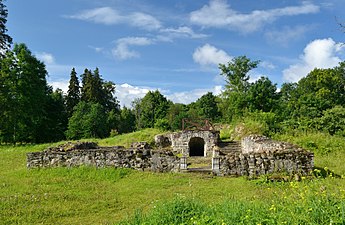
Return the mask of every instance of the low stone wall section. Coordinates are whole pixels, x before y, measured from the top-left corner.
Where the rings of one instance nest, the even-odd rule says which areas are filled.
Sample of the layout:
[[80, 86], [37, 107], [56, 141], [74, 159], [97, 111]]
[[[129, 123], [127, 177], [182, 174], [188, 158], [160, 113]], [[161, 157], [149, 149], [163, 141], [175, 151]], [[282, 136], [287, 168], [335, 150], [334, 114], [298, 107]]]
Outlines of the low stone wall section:
[[244, 175], [253, 177], [265, 174], [268, 174], [285, 172], [289, 174], [309, 175], [312, 171], [314, 166], [314, 154], [290, 143], [275, 141], [263, 136], [253, 135], [247, 137], [242, 140], [242, 153], [231, 153], [220, 157], [219, 173], [222, 175], [235, 175], [240, 176]]
[[27, 168], [54, 167], [77, 167], [82, 165], [100, 167], [130, 168], [142, 171], [165, 172], [175, 172], [179, 171], [180, 162], [179, 158], [173, 155], [171, 151], [155, 151], [151, 149], [126, 149], [123, 147], [96, 147], [92, 144], [92, 148], [87, 148], [84, 143], [81, 150], [76, 146], [69, 148], [64, 147], [50, 148], [41, 152], [33, 152], [27, 154]]

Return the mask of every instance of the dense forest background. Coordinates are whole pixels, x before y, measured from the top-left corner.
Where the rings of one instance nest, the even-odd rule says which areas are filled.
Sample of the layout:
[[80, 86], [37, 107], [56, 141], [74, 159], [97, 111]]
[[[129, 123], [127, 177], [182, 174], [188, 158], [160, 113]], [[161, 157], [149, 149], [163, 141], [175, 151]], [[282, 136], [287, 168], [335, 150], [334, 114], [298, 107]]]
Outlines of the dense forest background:
[[172, 131], [181, 129], [181, 122], [183, 118], [195, 119], [200, 118], [208, 119], [215, 123], [227, 124], [236, 123], [250, 123], [260, 127], [262, 133], [269, 136], [277, 132], [290, 132], [296, 130], [308, 131], [313, 130], [327, 132], [332, 135], [345, 135], [345, 62], [341, 62], [337, 67], [326, 69], [315, 68], [305, 77], [296, 83], [285, 83], [279, 88], [266, 77], [262, 77], [253, 83], [249, 82], [249, 72], [257, 67], [260, 61], [255, 61], [243, 56], [236, 57], [226, 64], [219, 64], [220, 73], [227, 82], [222, 95], [216, 96], [209, 92], [201, 97], [196, 101], [188, 105], [171, 102], [157, 90], [148, 92], [144, 97], [133, 101], [130, 108], [126, 107], [120, 108], [116, 95], [116, 86], [113, 82], [104, 80], [98, 68], [91, 70], [86, 68], [83, 73], [78, 75], [74, 68], [71, 69], [68, 93], [63, 93], [60, 89], [54, 90], [48, 84], [46, 78], [48, 74], [45, 65], [34, 56], [25, 44], [12, 44], [12, 39], [7, 33], [6, 25], [7, 11], [3, 1], [0, 1], [0, 143], [32, 143], [53, 142], [66, 139], [101, 138], [153, 127]]

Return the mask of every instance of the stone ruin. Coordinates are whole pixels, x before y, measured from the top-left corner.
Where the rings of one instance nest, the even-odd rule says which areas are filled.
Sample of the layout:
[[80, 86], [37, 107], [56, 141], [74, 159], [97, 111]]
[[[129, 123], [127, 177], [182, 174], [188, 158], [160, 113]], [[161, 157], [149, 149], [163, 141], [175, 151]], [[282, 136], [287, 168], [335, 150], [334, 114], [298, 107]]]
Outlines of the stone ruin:
[[156, 149], [152, 149], [146, 142], [141, 142], [133, 143], [129, 149], [120, 146], [110, 147], [100, 147], [93, 143], [79, 143], [73, 144], [69, 143], [55, 148], [49, 148], [41, 152], [27, 153], [27, 168], [66, 166], [67, 167], [74, 167], [84, 165], [99, 167], [131, 168], [142, 171], [165, 172], [183, 172], [194, 171], [189, 167], [194, 158], [203, 158], [209, 165], [209, 167], [200, 169], [199, 171], [208, 172], [218, 175], [225, 176], [245, 176], [254, 177], [265, 174], [280, 173], [307, 175], [312, 172], [314, 165], [314, 154], [299, 147], [285, 142], [275, 141], [263, 136], [253, 135], [246, 137], [240, 142], [220, 142], [219, 131], [195, 130], [184, 131], [159, 135], [155, 137]]

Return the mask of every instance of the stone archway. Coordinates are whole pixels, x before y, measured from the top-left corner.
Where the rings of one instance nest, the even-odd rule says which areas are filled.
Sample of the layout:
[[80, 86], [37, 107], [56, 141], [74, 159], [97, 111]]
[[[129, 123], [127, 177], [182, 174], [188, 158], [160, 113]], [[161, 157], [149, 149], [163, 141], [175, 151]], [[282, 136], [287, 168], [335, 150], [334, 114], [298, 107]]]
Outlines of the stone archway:
[[203, 138], [197, 137], [192, 137], [189, 142], [189, 156], [205, 156], [205, 142]]

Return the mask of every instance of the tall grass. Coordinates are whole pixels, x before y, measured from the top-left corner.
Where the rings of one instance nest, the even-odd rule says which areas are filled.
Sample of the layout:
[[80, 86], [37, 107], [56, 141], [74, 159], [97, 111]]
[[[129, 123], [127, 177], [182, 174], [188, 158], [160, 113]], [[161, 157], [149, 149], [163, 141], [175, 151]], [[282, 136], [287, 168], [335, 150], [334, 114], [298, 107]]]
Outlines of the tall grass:
[[[43, 145], [9, 146], [0, 146], [0, 224], [165, 224], [337, 224], [344, 224], [345, 200], [345, 180], [331, 176], [298, 182], [267, 183], [260, 180], [249, 181], [244, 177], [235, 178], [225, 177], [214, 177], [210, 175], [161, 173], [139, 172], [127, 169], [81, 167], [73, 168], [26, 169], [26, 152], [40, 151], [51, 145]], [[315, 146], [315, 165], [322, 168], [326, 167], [341, 176], [345, 176], [345, 165], [342, 161], [345, 157], [345, 141], [339, 138], [327, 136], [320, 134], [300, 134], [292, 137], [281, 135], [279, 139], [290, 141], [306, 147]], [[146, 133], [135, 133], [125, 137], [121, 135], [116, 137], [102, 140], [94, 140], [103, 145], [126, 145], [130, 139], [137, 141], [144, 140], [148, 141], [152, 140], [155, 133], [160, 131], [151, 129]], [[323, 153], [323, 148], [329, 148], [328, 153]]]
[[344, 188], [333, 188], [329, 190], [324, 186], [319, 186], [318, 181], [312, 182], [307, 182], [295, 183], [295, 182], [279, 184], [281, 190], [277, 190], [273, 187], [269, 186], [265, 187], [272, 190], [273, 194], [270, 198], [264, 199], [253, 199], [239, 200], [235, 198], [226, 199], [219, 203], [212, 204], [208, 204], [200, 199], [180, 197], [173, 200], [155, 205], [152, 211], [146, 214], [138, 210], [133, 217], [120, 224], [202, 224], [345, 224], [344, 210], [345, 202]]

